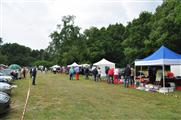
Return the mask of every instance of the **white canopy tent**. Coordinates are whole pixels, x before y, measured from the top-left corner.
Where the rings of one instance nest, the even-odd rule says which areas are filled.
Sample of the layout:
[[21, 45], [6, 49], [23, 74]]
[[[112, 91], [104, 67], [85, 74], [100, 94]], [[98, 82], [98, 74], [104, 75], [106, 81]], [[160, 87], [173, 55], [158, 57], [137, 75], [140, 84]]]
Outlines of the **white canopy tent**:
[[168, 65], [181, 65], [181, 55], [178, 54], [170, 50], [164, 46], [161, 47], [155, 52], [151, 55], [141, 60], [135, 61], [135, 66], [162, 66], [163, 74], [163, 87], [165, 87], [165, 73], [164, 75], [165, 67], [163, 66]]
[[59, 65], [55, 65], [50, 68], [60, 68], [60, 66]]
[[86, 64], [82, 64], [79, 66], [85, 67], [89, 67], [91, 65], [89, 64], [88, 64], [84, 63]]
[[70, 65], [67, 66], [70, 67], [80, 66], [75, 62]]
[[103, 58], [103, 59], [98, 62], [97, 62], [92, 65], [98, 66], [100, 68], [101, 72], [101, 76], [106, 76], [105, 71], [105, 67], [115, 68], [115, 63], [109, 61]]

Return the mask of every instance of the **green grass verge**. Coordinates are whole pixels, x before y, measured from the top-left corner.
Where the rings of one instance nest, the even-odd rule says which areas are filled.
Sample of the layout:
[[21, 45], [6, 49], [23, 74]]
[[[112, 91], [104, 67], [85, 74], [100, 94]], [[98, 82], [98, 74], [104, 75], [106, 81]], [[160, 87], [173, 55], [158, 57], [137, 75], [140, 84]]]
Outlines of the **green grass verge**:
[[[38, 73], [37, 77], [36, 86], [31, 86], [31, 91], [26, 113], [25, 116], [25, 120], [134, 120], [158, 120], [162, 119], [167, 120], [177, 120], [181, 119], [181, 92], [177, 91], [168, 95], [165, 95], [157, 93], [147, 92], [141, 91], [134, 89], [129, 88], [125, 88], [121, 85], [110, 85], [103, 82], [95, 82], [91, 80], [86, 80], [82, 77], [77, 82], [76, 80], [70, 81], [67, 75], [47, 73], [47, 74]], [[12, 97], [11, 109], [8, 114], [4, 115], [0, 119], [15, 120], [19, 120], [21, 117], [25, 101], [28, 88], [28, 82], [29, 78], [26, 79], [14, 81], [14, 84], [18, 85], [18, 87], [13, 89], [11, 97]]]

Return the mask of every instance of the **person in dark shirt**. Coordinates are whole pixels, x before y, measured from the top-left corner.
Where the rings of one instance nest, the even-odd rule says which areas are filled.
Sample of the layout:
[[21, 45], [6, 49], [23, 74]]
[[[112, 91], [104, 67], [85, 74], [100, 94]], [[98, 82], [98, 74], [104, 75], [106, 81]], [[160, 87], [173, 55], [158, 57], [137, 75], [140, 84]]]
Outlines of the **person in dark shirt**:
[[131, 69], [129, 64], [127, 64], [127, 67], [126, 67], [124, 72], [125, 76], [124, 86], [127, 87], [129, 87], [130, 78], [131, 74]]
[[105, 68], [106, 80], [108, 84], [110, 80], [109, 81], [109, 77], [108, 72], [110, 68], [107, 66]]
[[92, 72], [94, 79], [94, 81], [97, 81], [97, 77], [98, 71], [96, 67], [95, 67]]
[[85, 79], [89, 79], [89, 68], [87, 67], [86, 66], [84, 71], [85, 77]]
[[33, 69], [32, 67], [32, 85], [35, 85], [35, 82], [37, 71], [35, 66]]

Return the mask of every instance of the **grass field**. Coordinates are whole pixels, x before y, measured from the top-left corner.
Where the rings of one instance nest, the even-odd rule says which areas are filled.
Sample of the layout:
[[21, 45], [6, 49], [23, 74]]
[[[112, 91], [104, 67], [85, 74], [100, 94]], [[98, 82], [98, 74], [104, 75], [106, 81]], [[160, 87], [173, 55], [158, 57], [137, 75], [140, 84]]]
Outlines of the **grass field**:
[[[103, 82], [95, 82], [91, 80], [86, 80], [82, 77], [77, 81], [70, 81], [67, 75], [57, 74], [47, 73], [49, 74], [38, 73], [37, 78], [37, 86], [31, 86], [31, 91], [26, 113], [25, 116], [25, 120], [181, 120], [181, 91], [177, 91], [168, 95], [165, 95], [157, 93], [147, 92], [141, 91], [134, 89], [129, 88], [125, 88], [121, 85], [110, 85]], [[29, 78], [26, 79], [14, 81], [14, 83], [19, 87], [12, 89], [11, 100], [11, 109], [8, 114], [1, 116], [0, 119], [5, 120], [20, 120], [22, 113], [25, 101], [28, 88], [28, 83]], [[179, 97], [174, 97], [176, 95]]]

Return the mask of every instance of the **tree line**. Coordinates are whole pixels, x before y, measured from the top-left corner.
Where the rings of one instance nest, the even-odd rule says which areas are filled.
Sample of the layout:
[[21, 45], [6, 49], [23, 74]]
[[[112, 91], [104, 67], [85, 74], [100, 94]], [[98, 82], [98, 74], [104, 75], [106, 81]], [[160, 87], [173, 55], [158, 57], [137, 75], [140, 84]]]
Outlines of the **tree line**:
[[80, 31], [80, 27], [75, 25], [74, 22], [75, 16], [64, 16], [62, 19], [62, 24], [57, 24], [57, 30], [51, 33], [50, 36], [52, 40], [49, 45], [47, 49], [48, 53], [52, 56], [54, 62], [65, 65], [71, 63], [75, 61], [79, 63], [93, 63], [100, 60], [101, 58], [105, 58], [113, 62], [117, 63], [118, 66], [121, 67], [128, 63], [132, 64], [136, 59], [141, 59], [147, 56], [152, 53], [156, 50], [162, 45], [164, 45], [178, 53], [181, 53], [181, 7], [181, 0], [165, 0], [162, 5], [157, 7], [155, 14], [145, 11], [140, 13], [139, 17], [130, 22], [125, 26], [123, 24], [119, 23], [114, 24], [107, 27], [103, 27], [99, 29], [95, 26], [85, 30], [82, 34]]
[[[181, 54], [181, 4], [181, 0], [164, 0], [162, 4], [155, 9], [157, 10], [153, 13], [147, 12], [145, 11], [141, 13], [138, 18], [131, 21], [125, 26], [120, 23], [111, 24], [107, 27], [98, 28], [96, 27], [91, 27], [81, 32], [81, 28], [74, 23], [75, 17], [76, 16], [70, 15], [62, 17], [61, 23], [57, 25], [57, 29], [48, 35], [52, 40], [49, 45], [45, 50], [33, 50], [21, 45], [19, 49], [24, 49], [23, 53], [17, 49], [17, 44], [7, 44], [1, 45], [0, 52], [0, 62], [4, 59], [9, 64], [13, 62], [16, 62], [20, 64], [44, 64], [49, 65], [54, 64], [65, 65], [70, 64], [74, 61], [78, 63], [93, 63], [98, 61], [103, 58], [107, 59], [110, 61], [115, 62], [118, 67], [124, 67], [127, 63], [131, 64], [137, 59], [141, 59], [149, 55], [159, 48], [162, 44], [176, 52]], [[19, 54], [15, 55], [11, 50]], [[13, 55], [14, 59], [11, 59]], [[24, 55], [24, 57], [21, 56]]]
[[3, 41], [1, 37], [0, 42], [0, 64], [10, 65], [11, 64], [18, 64], [22, 66], [28, 66], [39, 65], [43, 64], [47, 66], [50, 66], [54, 63], [50, 63], [52, 62], [47, 60], [49, 60], [49, 56], [47, 52], [44, 50], [43, 49], [39, 50], [32, 50], [31, 48], [17, 44], [18, 43], [10, 43], [2, 44]]

